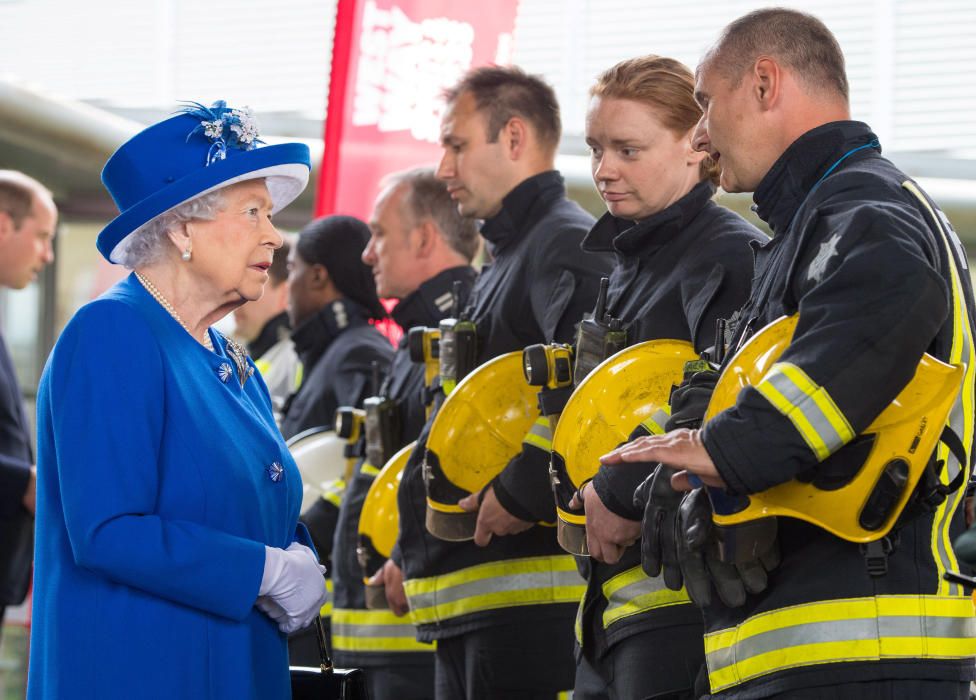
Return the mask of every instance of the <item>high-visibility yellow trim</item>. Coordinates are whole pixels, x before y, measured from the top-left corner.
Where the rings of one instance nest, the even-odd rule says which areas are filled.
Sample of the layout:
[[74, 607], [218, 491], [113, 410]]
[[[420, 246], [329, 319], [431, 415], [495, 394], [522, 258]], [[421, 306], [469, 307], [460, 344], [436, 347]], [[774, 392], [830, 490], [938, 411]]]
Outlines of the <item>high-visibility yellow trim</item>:
[[539, 416], [523, 439], [523, 443], [529, 444], [546, 452], [550, 452], [552, 448], [552, 433], [548, 418], [544, 416]]
[[583, 643], [582, 620], [584, 607], [586, 600], [585, 591], [584, 595], [581, 597], [578, 605], [574, 622], [574, 633], [577, 644], [582, 647]]
[[321, 497], [338, 508], [341, 506], [341, 501], [347, 486], [345, 480], [341, 479], [335, 479], [322, 483]]
[[711, 691], [715, 693], [755, 678], [792, 668], [828, 663], [898, 659], [961, 659], [976, 655], [976, 619], [971, 598], [965, 596], [905, 595], [844, 599], [807, 603], [756, 615], [733, 628], [705, 634], [705, 648]]
[[790, 420], [818, 459], [822, 461], [854, 438], [854, 431], [825, 388], [818, 385], [799, 367], [790, 363], [781, 362], [775, 364], [756, 388], [782, 415]]
[[429, 498], [427, 498], [427, 504], [429, 508], [436, 511], [446, 513], [467, 513], [464, 509], [457, 505], [448, 504], [436, 502]]
[[691, 604], [690, 598], [684, 588], [679, 591], [674, 591], [666, 587], [661, 577], [648, 577], [639, 565], [618, 574], [602, 584], [603, 595], [607, 600], [607, 606], [603, 614], [603, 624], [605, 629], [624, 618], [650, 610], [682, 604]]
[[569, 554], [506, 560], [477, 565], [443, 575], [405, 581], [404, 586], [414, 622], [420, 624], [442, 621], [467, 614], [507, 607], [542, 604], [576, 603], [585, 591], [585, 585], [578, 573], [575, 562]]
[[360, 473], [365, 475], [374, 477], [379, 474], [380, 468], [377, 467], [368, 462], [364, 462], [360, 467]]
[[398, 617], [388, 610], [355, 610], [338, 608], [333, 612], [331, 626], [333, 648], [339, 651], [358, 652], [412, 652], [433, 653], [435, 646], [431, 644], [418, 642], [415, 637], [417, 629], [409, 617]]
[[304, 373], [304, 367], [303, 363], [299, 361], [296, 365], [295, 371], [294, 390], [295, 392], [301, 387], [303, 379]]
[[258, 371], [263, 375], [267, 374], [271, 367], [270, 362], [265, 359], [261, 358], [261, 359], [254, 360], [255, 365]]
[[331, 578], [326, 578], [325, 583], [328, 594], [328, 597], [325, 603], [320, 607], [320, 617], [327, 618], [331, 617], [333, 610], [333, 583]]
[[662, 406], [641, 422], [641, 425], [647, 430], [650, 435], [657, 435], [665, 433], [665, 426], [670, 416], [670, 406]]
[[[916, 197], [928, 213], [934, 225], [940, 233], [950, 270], [953, 308], [953, 334], [949, 362], [953, 364], [964, 363], [966, 368], [961, 392], [949, 416], [948, 426], [961, 438], [964, 448], [968, 450], [973, 443], [974, 421], [973, 413], [976, 372], [976, 351], [969, 322], [969, 312], [948, 233], [942, 217], [933, 208], [926, 197], [912, 181], [908, 180], [901, 185]], [[938, 593], [945, 595], [957, 595], [962, 592], [957, 584], [945, 581], [942, 576], [947, 569], [958, 570], [958, 563], [949, 536], [949, 522], [964, 497], [965, 489], [959, 489], [948, 497], [936, 510], [931, 545], [934, 559], [938, 568], [939, 584]], [[955, 476], [953, 467], [964, 470], [968, 469], [970, 457], [967, 453], [965, 464], [958, 464], [945, 445], [939, 444], [937, 458], [946, 465], [940, 476], [943, 483], [949, 483]]]

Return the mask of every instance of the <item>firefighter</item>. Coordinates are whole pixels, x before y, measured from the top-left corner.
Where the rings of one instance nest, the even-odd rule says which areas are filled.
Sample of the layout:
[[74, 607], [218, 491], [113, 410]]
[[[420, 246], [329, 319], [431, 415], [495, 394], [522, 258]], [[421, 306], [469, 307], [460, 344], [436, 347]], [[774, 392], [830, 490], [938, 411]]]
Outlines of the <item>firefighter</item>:
[[[369, 268], [360, 259], [369, 239], [369, 228], [364, 222], [350, 216], [327, 216], [312, 221], [302, 229], [288, 256], [288, 312], [295, 349], [302, 363], [302, 379], [298, 389], [286, 400], [280, 427], [287, 441], [308, 430], [334, 427], [336, 411], [340, 406], [361, 407], [364, 399], [372, 393], [374, 380], [386, 376], [393, 351], [389, 341], [369, 321], [385, 317]], [[345, 479], [336, 479], [324, 485], [319, 499], [301, 514], [301, 520], [308, 528], [321, 561], [329, 567], [339, 508], [346, 485]], [[317, 666], [319, 655], [314, 626], [292, 635], [289, 646], [292, 663]], [[326, 605], [322, 614], [327, 619], [330, 605]]]
[[[731, 22], [697, 68], [696, 95], [704, 110], [695, 143], [720, 163], [723, 189], [753, 193], [757, 212], [775, 235], [757, 254], [757, 275], [750, 300], [738, 314], [729, 339], [733, 350], [782, 315], [798, 315], [793, 338], [761, 382], [740, 391], [734, 405], [711, 418], [704, 427], [641, 438], [605, 457], [605, 463], [658, 461], [687, 471], [671, 478], [674, 487], [690, 491], [678, 508], [677, 543], [663, 537], [661, 547], [678, 550], [683, 575], [701, 594], [706, 627], [705, 646], [711, 698], [968, 698], [976, 649], [972, 602], [963, 587], [941, 577], [958, 563], [949, 542], [963, 529], [962, 489], [952, 489], [968, 477], [973, 439], [973, 298], [963, 250], [947, 219], [915, 183], [881, 155], [879, 140], [866, 124], [850, 120], [845, 61], [834, 36], [819, 20], [798, 11], [768, 8]], [[775, 556], [759, 559], [766, 581], [755, 578], [757, 562], [739, 558], [733, 568], [711, 541], [735, 547], [742, 528], [713, 528], [710, 504], [758, 493], [802, 475], [806, 481], [826, 475], [846, 445], [857, 449], [857, 438], [912, 378], [924, 352], [966, 369], [961, 391], [946, 426], [956, 449], [940, 446], [894, 529], [884, 538], [860, 546], [799, 519], [778, 517], [778, 568]], [[700, 587], [705, 571], [717, 587]], [[701, 482], [713, 489], [704, 499]]]
[[435, 326], [452, 310], [455, 281], [460, 283], [460, 297], [466, 298], [477, 274], [470, 264], [481, 245], [474, 221], [460, 217], [443, 183], [435, 177], [432, 169], [418, 169], [394, 174], [385, 179], [371, 217], [369, 242], [362, 254], [362, 260], [371, 267], [379, 296], [400, 299], [391, 316], [406, 331], [396, 348], [390, 372], [376, 397], [367, 400], [366, 413], [376, 411], [376, 420], [366, 419], [367, 458], [360, 462], [342, 500], [333, 552], [334, 609], [332, 619], [332, 634], [335, 662], [340, 666], [365, 668], [370, 699], [379, 700], [423, 700], [433, 696], [433, 646], [415, 640], [416, 631], [409, 619], [388, 610], [366, 610], [362, 569], [357, 558], [357, 529], [364, 499], [379, 469], [400, 448], [416, 439], [426, 420], [424, 393], [424, 364], [411, 362], [408, 346], [409, 328]]
[[[594, 182], [608, 209], [583, 241], [583, 250], [612, 252], [616, 257], [605, 307], [614, 324], [627, 331], [627, 345], [663, 338], [690, 341], [699, 354], [714, 344], [717, 319], [727, 317], [747, 299], [752, 273], [751, 243], [765, 239], [757, 230], [736, 214], [712, 202], [719, 170], [705, 152], [694, 150], [691, 138], [701, 112], [694, 100], [692, 71], [673, 59], [648, 55], [621, 62], [600, 75], [592, 89], [585, 130]], [[632, 504], [635, 487], [650, 473], [651, 464], [624, 470], [604, 467], [580, 490], [585, 504], [588, 551], [588, 590], [582, 603], [575, 694], [576, 698], [690, 697], [703, 657], [701, 612], [686, 597], [667, 590], [660, 578], [647, 577], [640, 568], [639, 531], [643, 511]], [[639, 433], [664, 427], [648, 423]]]
[[[460, 501], [460, 507], [478, 513], [474, 541], [448, 542], [432, 537], [425, 528], [426, 493], [423, 466], [429, 421], [407, 465], [399, 491], [400, 537], [392, 557], [376, 578], [386, 583], [388, 599], [402, 598], [401, 576], [420, 640], [437, 642], [435, 657], [436, 698], [552, 697], [573, 686], [572, 630], [575, 605], [583, 591], [572, 557], [560, 553], [553, 527], [534, 526], [535, 521], [555, 521], [554, 506], [548, 482], [548, 446], [526, 443], [488, 487]], [[572, 340], [575, 324], [596, 296], [599, 278], [609, 270], [609, 256], [581, 252], [579, 246], [594, 219], [566, 198], [563, 180], [553, 166], [561, 129], [558, 104], [550, 86], [516, 68], [490, 67], [471, 70], [449, 92], [441, 132], [444, 153], [437, 171], [464, 217], [484, 220], [481, 230], [492, 258], [478, 278], [463, 318], [477, 328], [475, 366], [534, 343]], [[444, 338], [441, 334], [441, 362], [444, 367]]]

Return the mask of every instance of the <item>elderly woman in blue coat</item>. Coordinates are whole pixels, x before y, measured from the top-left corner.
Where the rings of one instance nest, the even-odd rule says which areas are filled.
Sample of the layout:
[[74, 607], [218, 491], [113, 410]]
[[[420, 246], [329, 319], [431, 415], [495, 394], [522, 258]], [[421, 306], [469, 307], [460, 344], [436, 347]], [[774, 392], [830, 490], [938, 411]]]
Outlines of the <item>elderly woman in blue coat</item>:
[[216, 103], [209, 109], [197, 104], [131, 138], [107, 162], [101, 177], [122, 212], [98, 236], [97, 247], [106, 258], [133, 270], [122, 282], [78, 311], [63, 332], [49, 360], [39, 389], [36, 568], [28, 694], [29, 698], [289, 698], [286, 634], [311, 622], [326, 596], [321, 567], [297, 521], [302, 494], [299, 474], [274, 423], [268, 390], [243, 349], [210, 326], [235, 308], [262, 295], [272, 257], [282, 241], [270, 218], [302, 192], [309, 175], [309, 152], [303, 144], [261, 145], [251, 113]]

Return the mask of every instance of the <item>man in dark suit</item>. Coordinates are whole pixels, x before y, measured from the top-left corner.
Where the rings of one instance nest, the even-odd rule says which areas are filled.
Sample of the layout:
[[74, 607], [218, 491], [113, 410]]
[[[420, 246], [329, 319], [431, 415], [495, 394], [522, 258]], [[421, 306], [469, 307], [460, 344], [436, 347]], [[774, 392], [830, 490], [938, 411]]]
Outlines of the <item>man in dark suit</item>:
[[[35, 496], [35, 474], [31, 434], [9, 351], [0, 333], [0, 539], [4, 544], [0, 549], [0, 623], [7, 603], [18, 603], [19, 594], [10, 592], [22, 588], [30, 574], [29, 557], [15, 556], [13, 545], [18, 531], [24, 528], [25, 512], [33, 516]], [[38, 273], [54, 259], [52, 244], [57, 221], [57, 211], [49, 191], [37, 181], [17, 171], [0, 170], [0, 287], [22, 289], [35, 279]]]

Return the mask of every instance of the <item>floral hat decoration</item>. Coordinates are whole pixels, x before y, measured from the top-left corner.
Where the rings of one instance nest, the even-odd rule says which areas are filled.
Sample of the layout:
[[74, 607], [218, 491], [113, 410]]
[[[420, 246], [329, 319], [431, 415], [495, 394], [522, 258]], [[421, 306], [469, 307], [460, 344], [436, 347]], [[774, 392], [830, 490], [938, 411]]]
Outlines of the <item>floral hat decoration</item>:
[[303, 143], [266, 145], [260, 140], [258, 125], [250, 108], [229, 108], [224, 101], [217, 101], [210, 108], [194, 101], [172, 116], [143, 130], [121, 146], [108, 160], [102, 172], [102, 180], [121, 213], [101, 231], [97, 240], [97, 248], [106, 259], [113, 263], [119, 262], [132, 236], [153, 219], [185, 202], [214, 190], [245, 180], [264, 178], [273, 202], [273, 212], [279, 211], [296, 198], [307, 185], [311, 166], [309, 148]]

